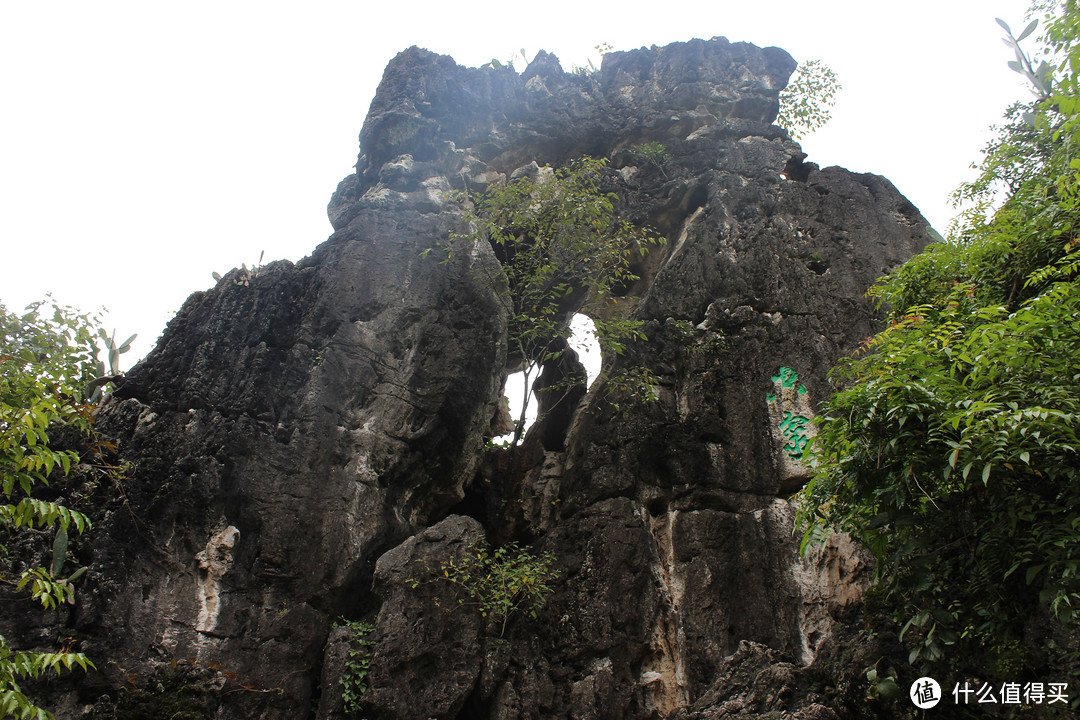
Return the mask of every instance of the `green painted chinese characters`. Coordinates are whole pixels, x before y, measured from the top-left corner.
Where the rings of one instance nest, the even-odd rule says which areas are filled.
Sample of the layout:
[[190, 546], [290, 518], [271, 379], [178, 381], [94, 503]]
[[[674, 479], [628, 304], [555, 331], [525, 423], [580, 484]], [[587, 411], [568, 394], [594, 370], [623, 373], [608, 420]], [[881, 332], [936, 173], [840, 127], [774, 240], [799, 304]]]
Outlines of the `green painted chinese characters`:
[[[781, 384], [782, 388], [788, 388], [795, 387], [798, 380], [797, 374], [792, 368], [781, 366], [777, 375], [772, 376], [771, 380], [774, 384], [779, 381]], [[805, 395], [807, 391], [803, 385], [799, 384], [797, 387], [798, 394]], [[766, 395], [768, 402], [775, 402], [777, 398], [773, 392]]]
[[786, 441], [783, 450], [790, 458], [798, 460], [802, 459], [804, 451], [809, 444], [810, 438], [806, 430], [806, 426], [809, 422], [809, 418], [789, 412], [784, 412], [783, 420], [780, 424], [780, 431]]
[[[804, 413], [778, 407], [782, 414], [777, 426], [784, 442], [782, 450], [792, 460], [801, 460], [810, 442], [811, 435], [810, 418]], [[780, 396], [794, 395], [798, 405], [805, 405], [806, 388], [798, 382], [798, 376], [795, 370], [789, 367], [782, 366], [776, 375], [770, 377], [775, 387], [778, 383]], [[777, 392], [766, 394], [767, 401], [772, 405], [781, 402]], [[784, 405], [791, 404], [784, 401]]]

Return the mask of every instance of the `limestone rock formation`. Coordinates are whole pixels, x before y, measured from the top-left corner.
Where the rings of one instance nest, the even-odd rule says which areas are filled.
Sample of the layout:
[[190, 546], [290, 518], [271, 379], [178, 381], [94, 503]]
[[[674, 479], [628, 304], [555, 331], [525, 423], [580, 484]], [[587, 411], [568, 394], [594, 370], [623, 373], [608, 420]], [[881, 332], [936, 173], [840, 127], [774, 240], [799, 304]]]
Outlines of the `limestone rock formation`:
[[[552, 55], [541, 52], [525, 70], [459, 67], [451, 58], [410, 47], [390, 62], [364, 125], [356, 173], [342, 181], [327, 208], [336, 232], [306, 259], [228, 275], [212, 290], [191, 295], [154, 350], [117, 391], [100, 422], [134, 467], [118, 500], [113, 489], [98, 489], [99, 523], [76, 550], [90, 569], [72, 612], [56, 619], [100, 665], [97, 673], [53, 689], [71, 718], [96, 702], [94, 717], [124, 717], [123, 698], [183, 672], [203, 691], [202, 716], [225, 719], [348, 718], [338, 679], [350, 670], [350, 638], [334, 621], [368, 619], [374, 624], [358, 718], [380, 719], [669, 718], [752, 717], [751, 712], [782, 711], [803, 719], [841, 717], [843, 706], [805, 688], [798, 672], [827, 651], [839, 615], [858, 595], [860, 559], [841, 539], [806, 560], [797, 555], [790, 496], [805, 478], [802, 456], [815, 404], [830, 393], [826, 371], [875, 329], [865, 288], [928, 242], [926, 220], [885, 178], [814, 165], [773, 120], [794, 61], [783, 51], [714, 38], [607, 55], [598, 74], [567, 74]], [[487, 449], [507, 373], [507, 318], [490, 285], [477, 280], [499, 260], [483, 245], [444, 262], [421, 254], [463, 226], [463, 209], [450, 192], [503, 181], [530, 164], [558, 166], [584, 154], [610, 159], [604, 181], [626, 218], [653, 227], [668, 240], [635, 267], [640, 280], [624, 292], [648, 337], [606, 365], [640, 365], [655, 373], [654, 402], [614, 403], [598, 382], [572, 408], [534, 426], [511, 463], [505, 451]], [[536, 617], [513, 616], [503, 633], [474, 606], [448, 601], [438, 568], [482, 536], [496, 545], [513, 539], [556, 557], [554, 592]], [[634, 146], [661, 142], [665, 156], [645, 163]]]

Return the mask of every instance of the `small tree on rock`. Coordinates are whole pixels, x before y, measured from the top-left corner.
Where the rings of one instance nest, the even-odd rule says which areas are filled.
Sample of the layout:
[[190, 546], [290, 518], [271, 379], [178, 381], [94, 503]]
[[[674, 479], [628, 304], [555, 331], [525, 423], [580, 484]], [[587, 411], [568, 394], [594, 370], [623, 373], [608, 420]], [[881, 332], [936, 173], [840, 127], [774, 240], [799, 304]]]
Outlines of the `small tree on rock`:
[[614, 193], [602, 191], [601, 184], [607, 160], [585, 157], [561, 169], [540, 168], [534, 177], [523, 177], [492, 187], [474, 199], [468, 215], [472, 231], [452, 235], [448, 253], [459, 243], [490, 243], [502, 265], [497, 274], [484, 278], [496, 291], [509, 316], [508, 334], [511, 357], [522, 364], [525, 400], [514, 429], [512, 445], [516, 445], [523, 434], [532, 380], [540, 366], [557, 360], [568, 350], [565, 340], [571, 336], [569, 318], [578, 310], [592, 317], [601, 351], [615, 356], [624, 352], [627, 343], [642, 338], [641, 322], [628, 317], [631, 303], [619, 304], [619, 292], [638, 278], [632, 270], [632, 262], [664, 239], [617, 216]]

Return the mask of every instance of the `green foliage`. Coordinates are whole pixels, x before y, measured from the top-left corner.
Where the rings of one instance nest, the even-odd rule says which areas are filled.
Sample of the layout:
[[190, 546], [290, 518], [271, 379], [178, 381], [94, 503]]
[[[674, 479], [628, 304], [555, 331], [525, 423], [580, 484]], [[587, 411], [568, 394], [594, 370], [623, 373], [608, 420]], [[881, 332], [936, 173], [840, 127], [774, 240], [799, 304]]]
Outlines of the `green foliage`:
[[553, 568], [554, 556], [548, 552], [537, 555], [513, 542], [494, 549], [485, 542], [479, 542], [470, 546], [461, 558], [447, 560], [441, 564], [441, 579], [462, 590], [458, 603], [476, 605], [484, 617], [488, 617], [498, 624], [500, 638], [504, 634], [508, 619], [519, 612], [534, 618], [552, 591], [551, 582], [559, 575]]
[[890, 700], [901, 696], [903, 692], [898, 683], [897, 678], [894, 672], [885, 675], [881, 675], [876, 667], [869, 669], [866, 673], [866, 678], [869, 688], [867, 694], [868, 699], [875, 699]]
[[[53, 559], [49, 569], [35, 568], [25, 571], [17, 584], [16, 589], [30, 588], [32, 598], [39, 601], [46, 610], [55, 608], [63, 603], [74, 604], [75, 597], [74, 583], [84, 575], [87, 569], [83, 567], [78, 568], [67, 577], [61, 576], [67, 558], [68, 538], [67, 529], [62, 523], [56, 532], [53, 547]], [[64, 513], [71, 514], [66, 508], [49, 503], [41, 503], [51, 506], [50, 511], [59, 516]], [[75, 513], [72, 521], [78, 528], [83, 517]], [[40, 502], [28, 498], [23, 501]]]
[[627, 411], [622, 403], [638, 404], [652, 402], [656, 400], [654, 388], [660, 386], [660, 380], [650, 369], [640, 366], [634, 366], [617, 373], [609, 375], [606, 379], [605, 389], [612, 407], [617, 413], [622, 414]]
[[969, 225], [982, 223], [1001, 203], [1003, 197], [1008, 197], [1020, 192], [1025, 182], [1040, 174], [1053, 155], [1055, 146], [1052, 134], [1034, 127], [1034, 103], [1015, 103], [1006, 111], [1003, 124], [994, 127], [998, 134], [984, 147], [981, 162], [973, 165], [979, 172], [973, 180], [961, 184], [951, 195], [955, 206], [963, 209], [950, 229], [950, 236], [957, 236]]
[[[262, 260], [266, 251], [262, 251], [257, 262], [250, 269], [244, 262], [232, 282], [238, 286], [242, 286], [246, 287], [250, 285], [251, 281], [257, 277], [262, 269]], [[216, 282], [220, 282], [224, 278], [219, 272], [213, 271], [212, 276]]]
[[345, 668], [340, 681], [345, 712], [352, 717], [360, 717], [359, 701], [368, 688], [367, 678], [370, 666], [372, 652], [371, 647], [376, 643], [369, 637], [374, 631], [374, 625], [364, 622], [343, 620], [342, 622], [352, 633], [349, 650], [345, 660]]
[[[8, 311], [0, 303], [0, 356], [3, 360], [4, 383], [16, 383], [16, 374], [26, 375], [16, 387], [23, 388], [32, 379], [63, 389], [75, 389], [84, 381], [94, 377], [98, 348], [96, 344], [98, 317], [79, 313], [72, 308], [58, 305], [50, 301], [38, 301], [28, 306], [21, 316]], [[5, 389], [9, 393], [15, 389]]]
[[86, 670], [94, 666], [82, 653], [61, 652], [57, 653], [27, 652], [12, 650], [0, 635], [0, 717], [31, 718], [38, 720], [52, 719], [54, 715], [35, 705], [20, 689], [17, 680], [24, 678], [37, 678], [51, 671], [59, 674], [64, 671], [69, 671], [76, 666]]
[[652, 165], [661, 170], [665, 177], [667, 177], [664, 167], [669, 157], [669, 153], [664, 145], [656, 140], [633, 145], [629, 150], [629, 153], [636, 161], [646, 165]]
[[58, 504], [30, 497], [34, 485], [47, 485], [53, 472], [66, 476], [80, 457], [75, 451], [54, 449], [49, 446], [51, 428], [67, 427], [87, 436], [92, 430], [91, 408], [81, 402], [81, 388], [87, 379], [93, 377], [96, 364], [96, 347], [89, 317], [75, 314], [68, 308], [55, 307], [51, 316], [39, 314], [41, 303], [31, 306], [22, 317], [13, 316], [0, 306], [0, 463], [0, 487], [5, 503], [0, 505], [0, 521], [10, 529], [57, 526], [66, 531], [71, 524], [81, 533], [90, 523], [85, 516]]
[[99, 403], [103, 397], [103, 391], [113, 382], [122, 376], [119, 363], [119, 356], [129, 351], [133, 341], [137, 338], [137, 334], [133, 334], [126, 340], [118, 345], [115, 339], [116, 335], [115, 328], [111, 337], [104, 329], [100, 329], [99, 334], [104, 343], [109, 363], [109, 374], [107, 374], [104, 362], [99, 360], [97, 364], [97, 376], [90, 381], [83, 389], [83, 395], [89, 398], [89, 403]]
[[1034, 32], [1038, 24], [1038, 20], [1032, 20], [1018, 36], [1014, 35], [1009, 25], [1000, 18], [995, 18], [996, 22], [1005, 30], [1007, 36], [1004, 40], [1006, 44], [1014, 50], [1015, 59], [1007, 63], [1009, 68], [1025, 76], [1032, 85], [1040, 101], [1049, 99], [1053, 91], [1053, 74], [1050, 64], [1044, 60], [1036, 66], [1019, 44]]
[[780, 106], [776, 123], [785, 129], [794, 139], [800, 139], [822, 127], [829, 121], [836, 95], [842, 87], [835, 72], [820, 60], [811, 60], [799, 65], [786, 87], [779, 96]]
[[[15, 586], [27, 590], [46, 610], [74, 599], [73, 583], [86, 571], [82, 568], [66, 578], [60, 577], [68, 549], [68, 531], [73, 528], [80, 533], [90, 526], [87, 516], [59, 504], [30, 496], [36, 487], [48, 485], [51, 477], [67, 476], [81, 459], [76, 451], [50, 448], [50, 432], [64, 427], [84, 436], [92, 433], [92, 409], [82, 401], [84, 388], [94, 378], [97, 368], [94, 319], [65, 307], [51, 306], [52, 313], [44, 312], [44, 303], [36, 303], [19, 317], [0, 306], [0, 525], [9, 532], [32, 528], [57, 528], [51, 568], [28, 568]], [[67, 652], [52, 653], [13, 651], [0, 636], [0, 716], [31, 717], [52, 717], [49, 713], [34, 705], [21, 691], [17, 682], [25, 677], [36, 678], [44, 672], [93, 667], [83, 654]]]
[[678, 340], [686, 349], [690, 353], [706, 355], [719, 355], [727, 350], [727, 342], [721, 330], [709, 330], [695, 326], [691, 321], [684, 319], [677, 320], [669, 320], [668, 323], [675, 332]]
[[[935, 245], [880, 281], [870, 294], [892, 313], [888, 328], [866, 341], [865, 352], [838, 365], [833, 375], [848, 387], [828, 401], [815, 445], [816, 471], [801, 496], [804, 542], [831, 526], [852, 533], [876, 557], [875, 587], [893, 608], [911, 664], [977, 673], [1024, 672], [1076, 670], [1076, 658], [1054, 642], [1019, 652], [1033, 617], [1057, 626], [1050, 635], [1077, 638], [1080, 624], [1080, 253], [1080, 162], [1074, 159], [1080, 138], [1077, 81], [1080, 59], [1074, 37], [1054, 39], [1054, 27], [1077, 27], [1077, 10], [1073, 4], [1051, 23], [1051, 50], [1063, 58], [1053, 69], [1024, 60], [1050, 87], [1037, 83], [1036, 92], [1050, 97], [1034, 105], [1030, 124], [1015, 109], [981, 165], [982, 175], [958, 193], [977, 207], [958, 224], [952, 242]], [[1004, 203], [987, 218], [988, 196], [995, 188], [1009, 193]], [[1029, 26], [1012, 43], [1032, 34]]]
[[569, 317], [580, 310], [594, 319], [599, 346], [608, 357], [624, 353], [627, 343], [642, 337], [640, 322], [625, 317], [629, 302], [619, 306], [618, 292], [638, 278], [631, 270], [633, 260], [644, 255], [664, 239], [617, 217], [614, 194], [600, 189], [607, 163], [604, 159], [582, 158], [559, 170], [542, 169], [535, 179], [525, 177], [491, 188], [475, 199], [469, 216], [472, 232], [451, 235], [451, 244], [443, 249], [452, 257], [456, 248], [489, 242], [501, 263], [497, 272], [481, 279], [496, 291], [509, 316], [508, 334], [511, 357], [522, 362], [525, 398], [512, 444], [516, 445], [523, 431], [532, 374], [542, 364], [556, 361], [567, 351], [565, 342], [571, 335]]

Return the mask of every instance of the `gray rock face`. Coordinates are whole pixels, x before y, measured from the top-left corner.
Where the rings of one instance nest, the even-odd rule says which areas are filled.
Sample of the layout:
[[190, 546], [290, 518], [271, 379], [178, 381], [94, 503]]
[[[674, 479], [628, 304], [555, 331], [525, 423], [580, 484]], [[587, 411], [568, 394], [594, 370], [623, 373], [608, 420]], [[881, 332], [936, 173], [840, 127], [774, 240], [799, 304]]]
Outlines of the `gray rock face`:
[[154, 352], [129, 375], [107, 422], [137, 466], [127, 485], [128, 508], [115, 510], [94, 540], [101, 545], [100, 576], [107, 585], [88, 599], [83, 621], [89, 628], [86, 651], [118, 661], [103, 671], [108, 685], [152, 662], [184, 657], [222, 667], [241, 684], [284, 693], [234, 692], [224, 706], [225, 717], [291, 717], [316, 703], [324, 646], [332, 621], [340, 615], [355, 616], [375, 607], [370, 588], [375, 561], [386, 549], [444, 516], [475, 473], [501, 385], [505, 351], [505, 320], [489, 289], [473, 281], [479, 265], [495, 262], [493, 255], [461, 256], [449, 265], [421, 261], [420, 252], [450, 231], [456, 216], [408, 208], [358, 210], [355, 219], [297, 267], [278, 262], [263, 269], [245, 286], [229, 275], [213, 291], [190, 298]]
[[379, 714], [392, 717], [457, 717], [471, 694], [483, 663], [481, 651], [482, 617], [474, 607], [455, 605], [446, 586], [433, 587], [442, 577], [439, 571], [442, 562], [452, 558], [458, 559], [485, 535], [478, 521], [467, 517], [451, 516], [383, 555], [376, 565], [374, 591], [391, 612], [380, 613], [369, 688], [363, 699], [368, 708], [378, 708]]
[[581, 155], [607, 156], [616, 148], [661, 134], [684, 135], [709, 118], [744, 118], [768, 122], [776, 117], [778, 95], [796, 64], [785, 51], [715, 38], [710, 41], [694, 40], [658, 48], [607, 54], [597, 78], [565, 73], [554, 56], [541, 51], [521, 75], [510, 69], [468, 69], [457, 66], [451, 58], [413, 47], [398, 55], [387, 67], [361, 133], [361, 150], [356, 174], [342, 181], [330, 204], [329, 215], [335, 229], [347, 225], [360, 201], [376, 185], [392, 192], [414, 192], [432, 176], [463, 181], [470, 186], [481, 185], [530, 162], [558, 165]]
[[[793, 717], [831, 718], [844, 710], [802, 687], [797, 676], [828, 645], [838, 615], [858, 594], [861, 560], [841, 539], [807, 560], [797, 555], [790, 495], [806, 479], [802, 456], [815, 404], [830, 392], [825, 372], [875, 329], [866, 287], [927, 243], [927, 223], [884, 178], [816, 167], [772, 120], [793, 62], [785, 52], [715, 39], [607, 55], [598, 75], [566, 74], [553, 56], [541, 52], [527, 70], [462, 68], [450, 58], [411, 48], [390, 62], [362, 132], [357, 173], [342, 181], [327, 208], [336, 232], [301, 264], [273, 263], [247, 279], [236, 272], [188, 300], [156, 348], [119, 389], [101, 422], [134, 466], [121, 502], [111, 495], [83, 552], [91, 567], [70, 624], [101, 669], [66, 692], [84, 705], [181, 660], [218, 672], [215, 718], [346, 718], [338, 680], [349, 665], [349, 634], [331, 626], [338, 616], [375, 623], [361, 708], [367, 718], [702, 718], [785, 710]], [[462, 215], [448, 191], [499, 182], [529, 163], [557, 165], [584, 153], [611, 160], [604, 183], [628, 218], [655, 227], [668, 241], [641, 261], [626, 297], [649, 337], [606, 365], [643, 365], [659, 378], [654, 402], [617, 403], [599, 382], [571, 408], [533, 427], [515, 459], [484, 448], [498, 413], [507, 369], [506, 319], [492, 287], [478, 280], [499, 261], [487, 247], [442, 262], [420, 254], [461, 227]], [[556, 556], [555, 591], [536, 617], [513, 616], [503, 635], [475, 609], [444, 602], [437, 568], [482, 536], [496, 544], [514, 539]], [[667, 154], [660, 164], [641, 162], [632, 147], [646, 141], [663, 143]], [[757, 678], [751, 688], [732, 689], [741, 675]]]

